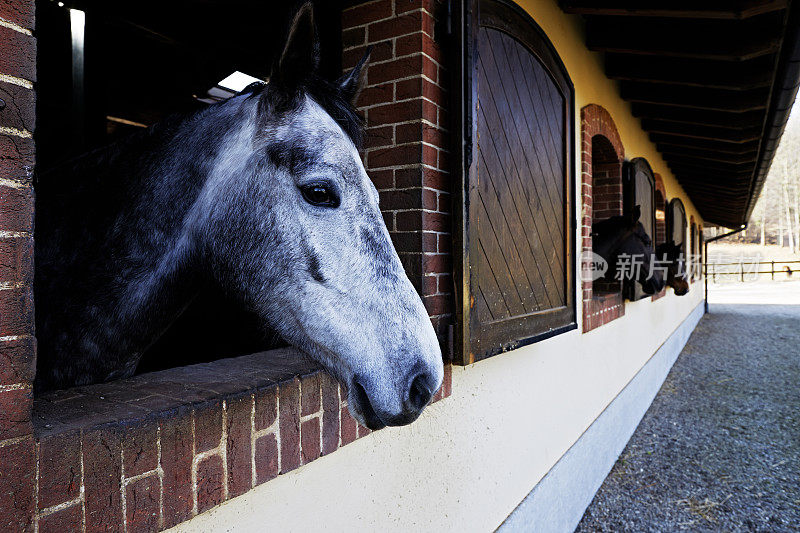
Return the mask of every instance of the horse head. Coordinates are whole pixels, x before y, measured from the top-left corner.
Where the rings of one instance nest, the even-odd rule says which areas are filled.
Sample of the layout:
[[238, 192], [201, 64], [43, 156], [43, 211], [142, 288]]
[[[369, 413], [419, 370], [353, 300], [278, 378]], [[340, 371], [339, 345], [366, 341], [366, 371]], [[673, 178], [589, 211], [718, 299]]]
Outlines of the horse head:
[[672, 287], [676, 295], [681, 296], [689, 293], [689, 284], [686, 276], [684, 267], [681, 247], [675, 244], [674, 240], [671, 240], [658, 246], [656, 250], [656, 255], [659, 260], [666, 261], [667, 270], [667, 277], [666, 282], [667, 286]]
[[367, 56], [351, 72], [333, 83], [318, 76], [318, 44], [310, 3], [297, 13], [284, 49], [266, 84], [252, 86], [226, 104], [244, 118], [226, 136], [197, 206], [197, 233], [204, 255], [219, 283], [242, 300], [282, 337], [314, 358], [347, 386], [350, 411], [358, 421], [372, 429], [415, 421], [442, 383], [443, 371], [442, 353], [426, 309], [407, 275], [393, 246], [379, 206], [379, 194], [366, 172], [356, 147], [361, 125], [352, 105], [360, 88]]
[[641, 214], [640, 206], [636, 205], [629, 214], [612, 217], [603, 221], [593, 224], [592, 230], [593, 238], [593, 251], [602, 257], [610, 265], [607, 275], [611, 275], [620, 257], [624, 256], [640, 262], [641, 267], [635, 270], [636, 278], [645, 294], [653, 294], [659, 292], [664, 286], [663, 275], [656, 269], [649, 268], [654, 264], [655, 255], [650, 236], [646, 232], [639, 219]]

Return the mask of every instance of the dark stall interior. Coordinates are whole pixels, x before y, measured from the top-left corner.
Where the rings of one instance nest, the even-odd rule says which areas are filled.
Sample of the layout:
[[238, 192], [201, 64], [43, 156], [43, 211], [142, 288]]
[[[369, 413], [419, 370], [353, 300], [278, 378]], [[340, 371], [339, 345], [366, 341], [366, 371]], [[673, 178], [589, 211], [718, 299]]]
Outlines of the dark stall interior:
[[[173, 113], [188, 112], [233, 93], [218, 85], [236, 71], [264, 80], [269, 74], [270, 66], [282, 48], [291, 20], [302, 1], [208, 0], [157, 2], [152, 0], [105, 2], [94, 0], [58, 1], [44, 0], [37, 3], [38, 68], [37, 137], [37, 176], [76, 156], [145, 128]], [[284, 344], [251, 314], [210, 286], [202, 292], [171, 328], [144, 354], [138, 373], [245, 354]], [[314, 4], [319, 30], [323, 72], [332, 78], [341, 72], [340, 9], [338, 2], [316, 0]], [[48, 216], [37, 211], [37, 217]]]

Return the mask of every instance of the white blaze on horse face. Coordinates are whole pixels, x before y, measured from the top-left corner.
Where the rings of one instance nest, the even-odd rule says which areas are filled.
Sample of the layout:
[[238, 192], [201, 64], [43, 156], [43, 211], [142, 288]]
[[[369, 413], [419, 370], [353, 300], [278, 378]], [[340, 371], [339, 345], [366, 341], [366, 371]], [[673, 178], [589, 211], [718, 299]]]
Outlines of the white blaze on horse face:
[[[282, 198], [275, 206], [282, 246], [290, 247], [296, 263], [284, 275], [282, 302], [295, 327], [281, 333], [289, 340], [314, 356], [348, 385], [350, 411], [362, 423], [374, 428], [407, 423], [415, 419], [442, 383], [443, 367], [439, 344], [424, 305], [405, 273], [391, 240], [378, 205], [379, 197], [361, 162], [357, 149], [338, 124], [312, 98], [306, 98], [306, 103], [273, 133], [310, 157], [299, 164], [300, 170], [278, 169]], [[316, 207], [305, 200], [299, 188], [307, 182], [329, 181], [339, 193], [339, 207]]]

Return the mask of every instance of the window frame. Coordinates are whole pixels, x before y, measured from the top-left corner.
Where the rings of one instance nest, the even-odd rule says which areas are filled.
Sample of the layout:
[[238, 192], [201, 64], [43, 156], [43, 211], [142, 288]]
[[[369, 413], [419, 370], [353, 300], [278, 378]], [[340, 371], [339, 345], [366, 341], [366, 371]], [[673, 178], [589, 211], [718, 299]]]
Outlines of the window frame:
[[[642, 157], [638, 157], [624, 162], [622, 174], [623, 180], [623, 214], [631, 213], [636, 204], [637, 190], [636, 177], [639, 172], [643, 172], [650, 182], [651, 186], [650, 213], [641, 212], [640, 221], [649, 214], [651, 230], [650, 238], [655, 248], [657, 230], [655, 213], [656, 209], [655, 201], [656, 185], [655, 175], [648, 161]], [[638, 301], [652, 296], [643, 292], [640, 284], [635, 280], [626, 279], [623, 283], [623, 297], [631, 301]]]
[[682, 215], [682, 229], [681, 233], [682, 237], [680, 246], [683, 257], [683, 266], [688, 281], [688, 276], [686, 260], [688, 243], [687, 242], [687, 236], [688, 222], [684, 205], [681, 199], [677, 198], [672, 198], [667, 204], [667, 241], [674, 240], [675, 238], [675, 229], [674, 225], [675, 219], [675, 209], [679, 209]]
[[[575, 110], [574, 87], [564, 65], [546, 34], [520, 6], [508, 0], [471, 0], [461, 3], [455, 38], [462, 44], [462, 67], [454, 69], [453, 86], [462, 101], [454, 106], [455, 123], [454, 151], [461, 164], [462, 179], [458, 180], [454, 194], [454, 250], [454, 276], [456, 292], [456, 320], [453, 343], [453, 363], [465, 365], [572, 330], [577, 328], [575, 241], [576, 216], [575, 195]], [[540, 313], [527, 314], [508, 327], [482, 326], [477, 320], [477, 313], [472, 313], [474, 302], [472, 290], [477, 284], [471, 254], [475, 252], [469, 243], [477, 242], [477, 224], [469, 224], [475, 217], [470, 199], [470, 186], [478, 170], [477, 119], [478, 88], [476, 75], [478, 31], [482, 26], [501, 31], [513, 37], [533, 54], [548, 73], [564, 98], [564, 204], [564, 270], [565, 306], [553, 309], [563, 309], [566, 318], [558, 316], [540, 330], [530, 333], [532, 325], [541, 321]]]

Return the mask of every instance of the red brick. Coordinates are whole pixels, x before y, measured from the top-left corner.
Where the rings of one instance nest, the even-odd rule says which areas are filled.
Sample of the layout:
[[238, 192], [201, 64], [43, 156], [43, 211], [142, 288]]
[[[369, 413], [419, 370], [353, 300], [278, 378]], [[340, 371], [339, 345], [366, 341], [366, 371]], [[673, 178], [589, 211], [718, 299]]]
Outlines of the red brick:
[[439, 46], [434, 42], [433, 38], [429, 35], [421, 31], [412, 34], [397, 38], [395, 52], [397, 57], [401, 57], [405, 55], [420, 53], [425, 54], [438, 63], [442, 63], [442, 55]]
[[382, 209], [391, 210], [395, 210], [418, 209], [422, 207], [422, 189], [405, 189], [399, 190], [380, 191], [380, 204]]
[[421, 233], [416, 231], [414, 232], [394, 232], [390, 233], [393, 245], [398, 253], [411, 252], [418, 252], [421, 245]]
[[[19, 188], [0, 186], [0, 226], [4, 231], [27, 232], [32, 231], [33, 221], [33, 194], [31, 189], [27, 187]], [[0, 160], [0, 164], [4, 163]]]
[[0, 445], [0, 500], [0, 531], [31, 531], [34, 512], [34, 485], [35, 465], [34, 442], [32, 437], [12, 444]]
[[199, 463], [197, 467], [197, 492], [198, 514], [224, 502], [223, 484], [224, 472], [222, 458], [218, 455], [212, 455]]
[[126, 429], [123, 439], [124, 461], [124, 471], [126, 478], [132, 477], [150, 471], [155, 470], [158, 466], [157, 424], [153, 421], [149, 421], [136, 427], [130, 427]]
[[437, 249], [438, 253], [452, 254], [452, 248], [453, 244], [452, 239], [453, 239], [452, 235], [448, 234], [438, 234], [438, 244]]
[[341, 429], [341, 445], [343, 446], [352, 442], [357, 439], [357, 427], [358, 425], [355, 419], [351, 416], [347, 407], [343, 406], [340, 411]]
[[323, 405], [322, 434], [322, 447], [321, 451], [322, 455], [331, 453], [337, 449], [339, 444], [339, 430], [340, 426], [339, 419], [339, 385], [337, 381], [328, 374], [323, 372], [321, 376], [322, 401]]
[[278, 406], [277, 401], [278, 391], [278, 387], [277, 386], [262, 390], [255, 393], [255, 430], [259, 430], [266, 429], [274, 423], [278, 415]]
[[368, 173], [373, 183], [378, 190], [386, 189], [394, 187], [394, 170], [390, 169], [384, 170], [370, 170]]
[[438, 288], [438, 292], [444, 294], [453, 294], [453, 290], [452, 275], [450, 274], [437, 274]]
[[[382, 42], [371, 44], [372, 48], [370, 52], [369, 61], [370, 69], [375, 63], [388, 60], [394, 58], [394, 47], [392, 39]], [[342, 64], [344, 69], [347, 70], [355, 66], [361, 59], [367, 51], [367, 45], [348, 49], [342, 53]]]
[[440, 149], [447, 149], [447, 144], [445, 140], [445, 135], [443, 130], [438, 127], [425, 124], [422, 129], [423, 141], [427, 143], [435, 146]]
[[378, 42], [390, 38], [404, 35], [418, 31], [425, 27], [421, 12], [411, 12], [406, 14], [394, 17], [390, 19], [372, 23], [368, 27], [368, 42]]
[[391, 126], [384, 126], [382, 127], [366, 129], [365, 148], [367, 149], [371, 149], [390, 146], [394, 144], [394, 128]]
[[281, 473], [286, 473], [301, 465], [300, 442], [300, 393], [299, 380], [295, 379], [293, 382], [281, 384], [279, 389], [280, 399], [280, 423], [281, 449]]
[[31, 283], [33, 280], [33, 240], [29, 237], [16, 238], [0, 239], [0, 282], [9, 283]]
[[423, 302], [430, 316], [434, 316], [452, 312], [451, 297], [450, 295], [433, 295], [423, 297]]
[[[0, 109], [0, 126], [30, 131], [34, 131], [35, 121], [35, 94], [33, 90], [16, 85], [4, 82], [0, 82], [0, 98], [5, 102], [6, 106], [4, 109]], [[0, 7], [1, 7], [4, 0], [0, 0]]]
[[423, 172], [422, 181], [422, 186], [440, 190], [450, 190], [451, 183], [451, 179], [448, 174], [444, 173], [439, 170], [429, 168], [425, 168]]
[[397, 123], [420, 119], [422, 112], [422, 100], [409, 100], [407, 101], [394, 103], [373, 107], [367, 110], [367, 122], [372, 126]]
[[151, 475], [126, 485], [126, 516], [128, 533], [159, 531], [160, 485], [157, 475]]
[[389, 103], [394, 100], [395, 84], [391, 81], [365, 88], [360, 93], [357, 103], [357, 107], [362, 108], [384, 103]]
[[431, 13], [434, 13], [434, 0], [395, 0], [395, 13], [399, 14], [420, 9], [424, 9]]
[[[32, 138], [13, 137], [8, 135], [4, 135], [0, 137], [0, 179], [5, 179], [26, 182], [30, 182], [32, 178], [35, 161], [35, 146]], [[2, 198], [0, 198], [0, 225], [5, 223], [1, 221], [3, 216], [2, 209]]]
[[[342, 46], [346, 48], [354, 46], [362, 45], [366, 43], [366, 27], [349, 28], [345, 25], [342, 26], [345, 28], [342, 32]], [[355, 64], [343, 64], [343, 68], [352, 68]]]
[[312, 418], [303, 422], [301, 428], [301, 438], [302, 462], [305, 464], [319, 457], [321, 453], [320, 430], [321, 419]]
[[307, 416], [321, 411], [321, 405], [320, 372], [312, 375], [303, 377], [301, 384], [301, 416]]
[[81, 465], [80, 434], [76, 431], [44, 437], [39, 442], [39, 485], [38, 506], [42, 509], [60, 504], [78, 497], [80, 492], [81, 474]]
[[83, 509], [81, 503], [77, 503], [68, 507], [44, 516], [39, 519], [38, 530], [39, 533], [61, 533], [80, 530], [80, 525], [83, 520]]
[[31, 422], [31, 411], [33, 400], [32, 390], [28, 388], [0, 392], [0, 440], [8, 439], [18, 437], [32, 433], [33, 430]]
[[350, 27], [359, 26], [390, 17], [393, 12], [392, 0], [378, 0], [355, 6], [342, 11], [342, 27]]
[[367, 75], [367, 81], [370, 86], [404, 78], [424, 72], [424, 58], [420, 55], [402, 57], [401, 58], [370, 66]]
[[396, 142], [399, 144], [416, 142], [418, 143], [422, 141], [423, 137], [423, 125], [421, 121], [404, 124], [400, 124], [396, 126]]
[[452, 272], [452, 256], [444, 254], [424, 254], [423, 259], [423, 267], [425, 274], [440, 273], [447, 274]]
[[435, 233], [427, 232], [422, 232], [422, 253], [437, 253], [437, 236]]
[[418, 231], [422, 229], [422, 212], [415, 210], [413, 211], [408, 211], [398, 212], [396, 216], [397, 226], [397, 231]]
[[425, 230], [441, 232], [447, 232], [451, 231], [451, 218], [448, 214], [425, 212], [423, 214], [423, 227]]
[[401, 188], [420, 187], [424, 186], [423, 179], [423, 170], [420, 166], [415, 168], [411, 168], [397, 169], [395, 172], [395, 177], [396, 187], [400, 189]]
[[0, 26], [0, 50], [7, 51], [0, 56], [0, 73], [7, 74], [16, 77], [32, 81], [36, 81], [36, 42], [33, 37], [14, 30], [4, 26]]
[[438, 166], [438, 150], [434, 147], [426, 144], [422, 146], [422, 163], [428, 165], [436, 167]]
[[121, 531], [123, 527], [123, 521], [121, 499], [121, 444], [119, 435], [112, 428], [103, 428], [84, 435], [83, 446], [85, 481], [86, 531], [90, 532], [99, 531]]
[[34, 0], [0, 0], [0, 18], [27, 29], [33, 29], [34, 25]]
[[409, 145], [396, 146], [385, 148], [381, 148], [370, 151], [367, 156], [367, 162], [370, 168], [375, 168], [404, 165], [418, 163], [421, 149], [419, 144], [407, 144]]
[[244, 493], [251, 488], [252, 482], [251, 447], [251, 425], [252, 399], [250, 394], [237, 399], [228, 400], [226, 420], [227, 424], [227, 452], [228, 486], [229, 497], [234, 497]]
[[191, 421], [191, 413], [187, 411], [178, 415], [174, 415], [161, 422], [161, 441], [162, 467], [164, 471], [164, 527], [171, 527], [186, 520], [191, 517], [193, 503], [191, 470], [192, 466], [192, 447], [193, 441]]
[[195, 411], [195, 452], [198, 453], [214, 449], [218, 447], [220, 443], [222, 435], [222, 401], [214, 401], [197, 408]]
[[438, 282], [435, 276], [423, 276], [423, 294], [427, 296], [428, 295], [432, 295], [437, 293], [438, 289]]
[[256, 439], [255, 448], [256, 484], [260, 484], [275, 478], [280, 473], [279, 464], [279, 451], [276, 436], [271, 433]]
[[35, 339], [32, 337], [24, 337], [16, 340], [4, 341], [0, 341], [0, 385], [8, 385], [20, 383], [32, 383], [35, 373]]

